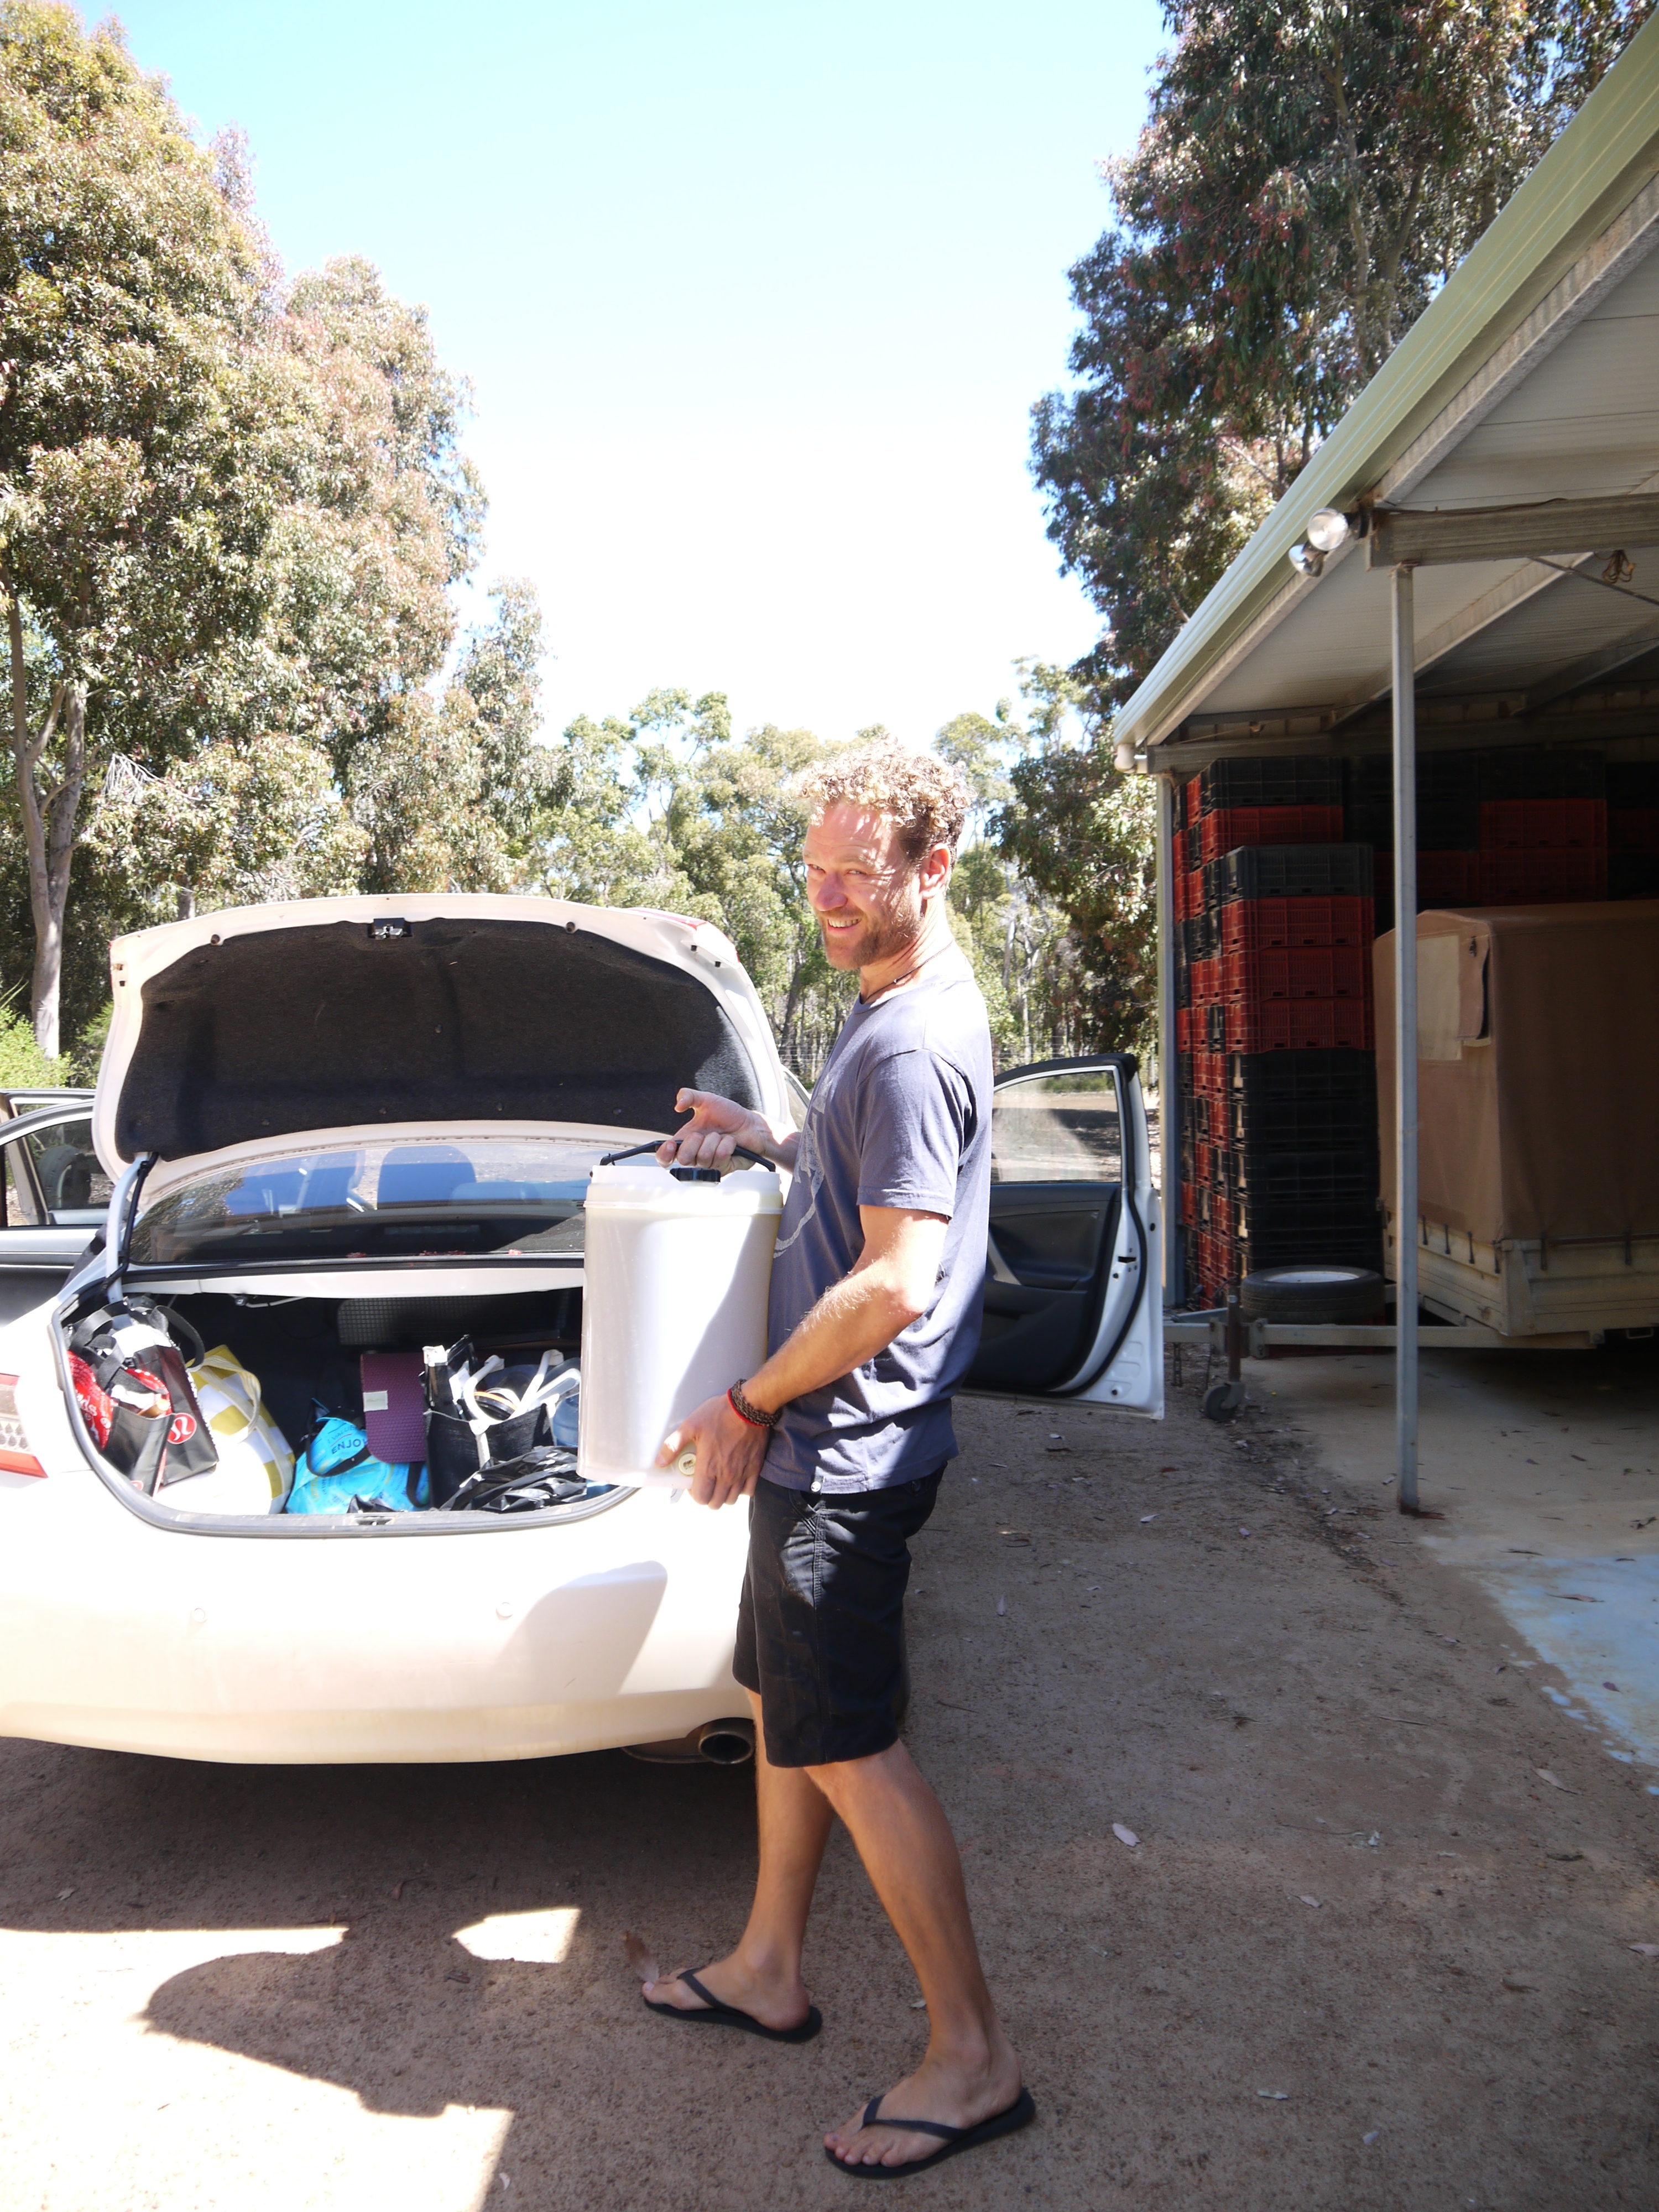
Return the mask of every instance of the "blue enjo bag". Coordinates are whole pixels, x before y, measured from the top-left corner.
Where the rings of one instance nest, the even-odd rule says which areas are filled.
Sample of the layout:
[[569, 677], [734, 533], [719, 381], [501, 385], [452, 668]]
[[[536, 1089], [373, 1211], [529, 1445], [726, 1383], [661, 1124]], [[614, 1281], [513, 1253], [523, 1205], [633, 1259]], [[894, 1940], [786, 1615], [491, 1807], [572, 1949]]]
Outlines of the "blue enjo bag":
[[385, 1462], [371, 1454], [363, 1429], [338, 1416], [325, 1419], [310, 1437], [296, 1464], [293, 1485], [285, 1510], [289, 1514], [343, 1514], [352, 1511], [407, 1511], [426, 1507], [429, 1502], [424, 1465]]

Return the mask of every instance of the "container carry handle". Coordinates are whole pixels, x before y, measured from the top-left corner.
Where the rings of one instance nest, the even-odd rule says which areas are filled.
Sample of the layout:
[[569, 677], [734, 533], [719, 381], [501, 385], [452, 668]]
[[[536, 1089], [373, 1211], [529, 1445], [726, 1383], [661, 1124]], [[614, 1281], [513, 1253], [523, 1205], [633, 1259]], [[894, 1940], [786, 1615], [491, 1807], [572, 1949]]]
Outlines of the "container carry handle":
[[[646, 1152], [654, 1152], [663, 1143], [677, 1141], [674, 1137], [661, 1137], [650, 1139], [629, 1148], [603, 1156], [599, 1164], [602, 1165], [614, 1164]], [[748, 1160], [775, 1173], [776, 1170], [775, 1164], [763, 1156], [740, 1146], [736, 1146], [732, 1156]]]

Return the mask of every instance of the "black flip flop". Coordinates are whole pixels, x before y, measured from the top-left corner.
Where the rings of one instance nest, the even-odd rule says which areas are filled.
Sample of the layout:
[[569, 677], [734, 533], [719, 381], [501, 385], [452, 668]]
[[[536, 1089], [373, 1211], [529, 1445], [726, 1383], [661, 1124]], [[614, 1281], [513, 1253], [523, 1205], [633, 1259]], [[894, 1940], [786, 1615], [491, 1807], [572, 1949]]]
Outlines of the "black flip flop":
[[970, 2128], [959, 2128], [923, 2119], [882, 2118], [878, 2111], [882, 2097], [872, 2098], [861, 2117], [861, 2126], [885, 2125], [942, 2138], [941, 2148], [927, 2156], [898, 2165], [850, 2164], [826, 2145], [825, 2154], [831, 2164], [848, 2175], [860, 2179], [892, 2179], [920, 2172], [959, 2153], [973, 2148], [1029, 2125], [1036, 2118], [1036, 2107], [1029, 2088], [1022, 2087], [1018, 2099], [1008, 2108]]
[[808, 2042], [818, 2033], [823, 2022], [817, 2007], [811, 2007], [805, 2018], [790, 2029], [772, 2028], [742, 2009], [728, 2006], [715, 1999], [691, 1971], [683, 1970], [674, 1978], [686, 1985], [702, 2001], [706, 2009], [696, 2011], [643, 1999], [650, 2010], [683, 2021], [729, 2027], [775, 2041], [796, 2045]]

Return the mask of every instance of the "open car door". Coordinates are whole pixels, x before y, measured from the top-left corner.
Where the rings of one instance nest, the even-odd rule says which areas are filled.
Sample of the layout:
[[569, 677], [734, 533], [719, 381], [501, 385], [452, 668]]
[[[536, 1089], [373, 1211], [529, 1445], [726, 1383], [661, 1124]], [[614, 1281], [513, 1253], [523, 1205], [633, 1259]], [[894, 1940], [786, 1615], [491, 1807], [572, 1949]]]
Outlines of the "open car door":
[[112, 1188], [92, 1149], [89, 1103], [84, 1098], [0, 1121], [0, 1323], [15, 1318], [57, 1290], [76, 1267], [104, 1221]]
[[989, 1231], [981, 1346], [964, 1386], [972, 1392], [1097, 1401], [1153, 1419], [1164, 1416], [1161, 1206], [1152, 1185], [1145, 1107], [1133, 1054], [1105, 1054], [1037, 1063], [1008, 1072], [994, 1084]]

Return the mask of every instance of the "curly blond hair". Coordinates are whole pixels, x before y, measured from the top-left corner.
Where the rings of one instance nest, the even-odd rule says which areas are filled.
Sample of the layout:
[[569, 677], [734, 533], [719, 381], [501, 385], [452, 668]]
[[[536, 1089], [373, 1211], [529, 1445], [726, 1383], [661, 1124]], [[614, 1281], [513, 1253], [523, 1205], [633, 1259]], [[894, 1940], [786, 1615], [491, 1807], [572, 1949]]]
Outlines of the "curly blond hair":
[[955, 855], [971, 802], [971, 794], [958, 769], [933, 754], [912, 752], [896, 742], [889, 741], [838, 753], [802, 775], [796, 787], [812, 819], [835, 806], [848, 804], [890, 820], [897, 830], [908, 858], [914, 863], [940, 842]]

